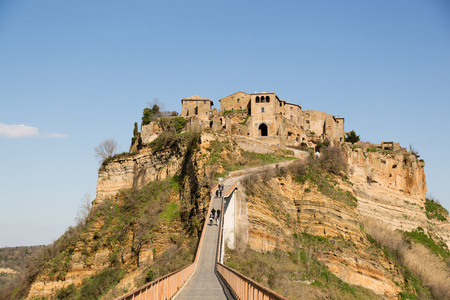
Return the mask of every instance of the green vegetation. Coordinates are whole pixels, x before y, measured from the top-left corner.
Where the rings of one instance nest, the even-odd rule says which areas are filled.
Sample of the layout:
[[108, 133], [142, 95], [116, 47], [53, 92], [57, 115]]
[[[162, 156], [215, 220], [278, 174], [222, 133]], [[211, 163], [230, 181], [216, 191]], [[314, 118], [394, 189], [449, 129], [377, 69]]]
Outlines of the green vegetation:
[[159, 125], [163, 132], [153, 141], [149, 145], [155, 153], [163, 149], [167, 149], [178, 145], [181, 143], [185, 142], [184, 137], [189, 136], [198, 136], [198, 133], [194, 132], [187, 132], [183, 135], [180, 135], [181, 132], [186, 125], [187, 121], [184, 117], [173, 117], [169, 118], [165, 117], [161, 117], [158, 121]]
[[350, 191], [344, 191], [340, 188], [335, 188], [336, 184], [332, 179], [329, 173], [333, 173], [340, 176], [345, 179], [345, 163], [342, 152], [337, 148], [331, 147], [323, 148], [321, 156], [318, 158], [311, 157], [307, 163], [300, 162], [291, 167], [290, 170], [297, 181], [303, 183], [308, 182], [317, 186], [319, 192], [330, 198], [341, 202], [351, 206], [357, 206], [357, 200]]
[[418, 227], [418, 228], [410, 232], [404, 232], [405, 236], [407, 236], [410, 240], [414, 241], [423, 245], [429, 249], [438, 256], [445, 260], [450, 257], [450, 253], [448, 248], [446, 244], [442, 241], [440, 241], [437, 245], [434, 239], [429, 234], [427, 235], [421, 227]]
[[85, 278], [81, 287], [77, 290], [74, 284], [69, 285], [65, 288], [58, 290], [56, 294], [56, 299], [62, 299], [85, 300], [93, 300], [100, 299], [108, 291], [118, 283], [123, 277], [125, 273], [123, 270], [111, 268], [105, 268], [89, 278]]
[[155, 258], [154, 262], [151, 266], [147, 268], [145, 282], [150, 282], [165, 275], [180, 269], [185, 266], [192, 262], [195, 255], [196, 247], [196, 240], [191, 240], [188, 249], [173, 246], [168, 249], [160, 256]]
[[443, 207], [436, 201], [433, 199], [429, 199], [427, 198], [425, 203], [426, 215], [428, 219], [436, 219], [440, 221], [448, 221], [448, 216], [449, 214], [447, 210]]
[[23, 275], [26, 271], [26, 267], [30, 260], [46, 246], [24, 246], [22, 247], [10, 247], [0, 248], [0, 268], [10, 269], [11, 273], [0, 273], [0, 299], [5, 299], [7, 298], [6, 294], [16, 289], [16, 282], [22, 280]]
[[187, 120], [183, 117], [171, 117], [170, 120], [175, 129], [178, 134], [182, 131], [187, 123]]
[[156, 104], [155, 104], [151, 107], [153, 108], [144, 108], [143, 112], [142, 123], [144, 125], [146, 125], [160, 117], [161, 115], [159, 106]]
[[294, 160], [293, 152], [288, 150], [264, 154], [244, 151], [240, 153], [238, 152], [242, 151], [232, 144], [230, 140], [218, 141], [220, 140], [213, 140], [210, 149], [211, 152], [208, 158], [207, 165], [221, 165], [224, 171], [221, 173], [216, 173], [213, 177], [224, 177], [230, 172], [243, 169], [249, 167], [254, 167], [276, 163], [288, 160]]
[[223, 112], [223, 116], [232, 116], [238, 114], [244, 113], [248, 113], [248, 110], [246, 109], [240, 109], [236, 110], [226, 110]]
[[[364, 229], [368, 234], [368, 239], [376, 250], [383, 252], [401, 273], [404, 280], [398, 285], [403, 289], [399, 299], [447, 299], [450, 288], [450, 282], [446, 264], [447, 263], [434, 253], [428, 251], [430, 245], [435, 245], [424, 233], [422, 228], [418, 228], [412, 232], [408, 233], [397, 231], [392, 231], [375, 219], [367, 217], [363, 219]], [[418, 244], [426, 245], [424, 247]]]
[[360, 141], [360, 136], [356, 134], [354, 130], [350, 131], [352, 132], [346, 133], [345, 140], [345, 142], [349, 142], [353, 144], [355, 144], [355, 143]]
[[288, 251], [284, 251], [277, 249], [271, 252], [261, 253], [255, 251], [248, 248], [241, 252], [236, 250], [227, 250], [227, 258], [225, 264], [265, 286], [290, 299], [379, 299], [379, 297], [372, 292], [362, 287], [350, 285], [344, 282], [331, 273], [327, 267], [316, 258], [316, 251], [324, 251], [338, 247], [343, 247], [344, 244], [340, 244], [323, 237], [315, 236], [304, 233], [298, 233], [293, 236], [294, 246]]
[[132, 146], [136, 141], [138, 137], [139, 132], [138, 129], [138, 125], [136, 121], [134, 124], [133, 133], [133, 135], [131, 143]]

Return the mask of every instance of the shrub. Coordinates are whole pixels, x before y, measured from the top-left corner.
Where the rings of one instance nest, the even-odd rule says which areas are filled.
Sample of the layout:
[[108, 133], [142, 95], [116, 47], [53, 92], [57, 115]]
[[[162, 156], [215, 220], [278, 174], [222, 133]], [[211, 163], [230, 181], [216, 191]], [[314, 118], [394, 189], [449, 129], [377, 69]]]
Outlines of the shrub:
[[187, 120], [183, 117], [175, 117], [170, 119], [174, 126], [177, 133], [181, 133], [181, 132], [184, 128], [187, 123]]
[[342, 175], [343, 171], [346, 170], [346, 161], [345, 157], [343, 153], [339, 147], [329, 146], [324, 148], [323, 147], [320, 157], [318, 161], [320, 168], [327, 171], [337, 175]]
[[350, 131], [352, 132], [346, 133], [345, 140], [345, 142], [349, 142], [353, 144], [360, 141], [360, 136], [356, 134], [354, 130]]
[[418, 227], [417, 229], [410, 232], [404, 232], [405, 236], [412, 240], [425, 246], [438, 256], [445, 260], [449, 257], [450, 257], [450, 253], [446, 244], [442, 242], [438, 244], [436, 244], [436, 243], [431, 236], [427, 235], [421, 227]]
[[144, 108], [143, 112], [142, 123], [143, 125], [147, 125], [148, 124], [152, 121], [154, 121], [161, 116], [160, 109], [158, 105], [156, 104], [154, 104], [152, 108]]
[[100, 299], [102, 295], [103, 295], [114, 286], [122, 279], [125, 274], [124, 270], [110, 268], [106, 268], [91, 277], [83, 280], [83, 284], [80, 289], [77, 295], [76, 299], [91, 300]]
[[435, 200], [431, 198], [431, 199], [426, 198], [425, 207], [427, 219], [436, 219], [440, 221], [447, 221], [448, 219], [449, 212], [443, 207]]

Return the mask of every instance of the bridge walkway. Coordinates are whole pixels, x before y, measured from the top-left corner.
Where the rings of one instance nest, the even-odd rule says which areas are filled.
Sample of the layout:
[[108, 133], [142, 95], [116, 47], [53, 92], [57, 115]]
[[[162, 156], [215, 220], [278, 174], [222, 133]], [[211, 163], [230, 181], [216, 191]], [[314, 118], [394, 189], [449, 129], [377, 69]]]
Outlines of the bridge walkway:
[[[219, 225], [209, 225], [209, 217], [208, 215], [206, 230], [203, 243], [200, 252], [196, 271], [182, 288], [178, 294], [173, 298], [177, 300], [194, 299], [233, 299], [227, 289], [222, 286], [215, 272], [215, 265], [219, 234]], [[222, 203], [222, 197], [216, 197], [214, 192], [212, 202], [212, 207], [216, 210], [221, 209]]]

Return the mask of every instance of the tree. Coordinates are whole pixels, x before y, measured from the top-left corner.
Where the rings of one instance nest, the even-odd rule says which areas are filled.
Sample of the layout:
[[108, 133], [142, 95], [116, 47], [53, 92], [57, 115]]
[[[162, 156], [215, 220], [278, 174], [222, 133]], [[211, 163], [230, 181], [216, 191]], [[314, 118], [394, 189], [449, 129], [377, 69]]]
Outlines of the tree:
[[101, 163], [107, 159], [117, 154], [117, 142], [113, 139], [106, 139], [98, 145], [95, 149], [95, 155], [96, 157], [99, 161]]
[[137, 122], [134, 123], [133, 136], [136, 137], [138, 133], [138, 126]]
[[92, 204], [90, 195], [87, 192], [84, 197], [81, 201], [79, 208], [79, 210], [77, 213], [76, 221], [77, 225], [85, 225], [86, 223], [92, 207]]
[[159, 106], [156, 104], [154, 104], [152, 108], [144, 108], [143, 113], [142, 122], [144, 125], [148, 124], [152, 121], [156, 120], [161, 115]]
[[349, 142], [353, 144], [360, 141], [360, 136], [356, 134], [354, 130], [350, 131], [352, 132], [346, 133], [345, 142]]

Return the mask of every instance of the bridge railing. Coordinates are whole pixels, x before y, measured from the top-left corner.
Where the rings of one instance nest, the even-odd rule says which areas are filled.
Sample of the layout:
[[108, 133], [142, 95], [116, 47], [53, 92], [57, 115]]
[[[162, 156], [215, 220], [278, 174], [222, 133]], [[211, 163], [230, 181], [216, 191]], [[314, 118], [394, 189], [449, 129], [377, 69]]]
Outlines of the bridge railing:
[[[223, 218], [222, 216], [219, 226], [219, 236], [216, 257], [216, 271], [237, 299], [246, 300], [282, 300], [280, 299], [286, 300], [288, 299], [274, 292], [258, 283], [221, 263], [222, 250], [223, 234], [222, 228], [223, 228]], [[237, 188], [237, 182], [225, 193], [224, 191], [224, 198], [230, 196], [233, 191]], [[222, 199], [221, 207], [222, 213], [224, 210], [224, 199]]]
[[116, 299], [125, 300], [133, 300], [160, 299], [168, 299], [172, 298], [183, 285], [194, 271], [196, 262], [186, 266], [186, 267], [164, 276], [141, 287], [135, 290]]
[[221, 264], [220, 262], [216, 264], [217, 271], [233, 292], [237, 299], [246, 300], [277, 300], [281, 299], [286, 300], [288, 299], [263, 286], [249, 278], [228, 267]]
[[[199, 242], [195, 258], [193, 263], [185, 267], [159, 278], [115, 299], [116, 300], [136, 300], [159, 299], [171, 299], [187, 281], [196, 270], [199, 257], [209, 216], [211, 212], [213, 197], [211, 199]], [[218, 185], [213, 188], [213, 194]]]

